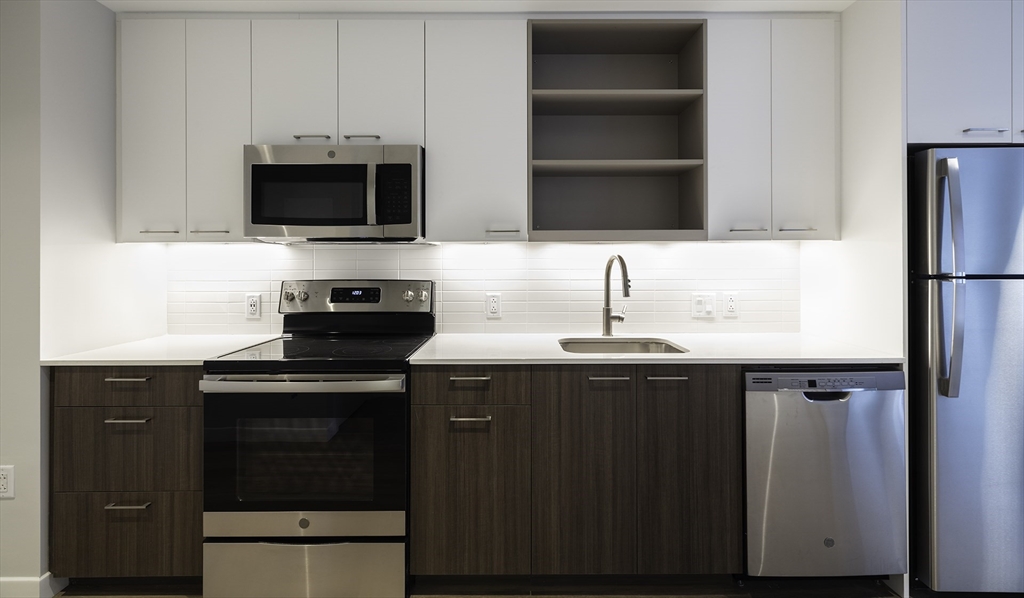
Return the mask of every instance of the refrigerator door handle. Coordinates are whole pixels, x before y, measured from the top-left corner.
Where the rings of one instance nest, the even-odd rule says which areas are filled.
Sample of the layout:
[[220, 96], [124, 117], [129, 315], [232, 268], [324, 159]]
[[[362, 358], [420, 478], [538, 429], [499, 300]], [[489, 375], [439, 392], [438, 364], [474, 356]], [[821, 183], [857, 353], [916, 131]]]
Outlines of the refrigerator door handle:
[[939, 390], [942, 395], [951, 398], [959, 397], [960, 382], [963, 365], [963, 350], [965, 327], [966, 303], [967, 286], [965, 279], [954, 279], [949, 281], [953, 286], [953, 313], [951, 346], [947, 371], [948, 377], [939, 377]]
[[951, 233], [952, 241], [952, 276], [964, 276], [966, 265], [964, 251], [965, 246], [964, 233], [962, 198], [958, 158], [952, 157], [938, 160], [937, 171], [938, 182], [941, 190], [941, 179], [945, 177], [949, 190], [948, 194], [949, 200]]

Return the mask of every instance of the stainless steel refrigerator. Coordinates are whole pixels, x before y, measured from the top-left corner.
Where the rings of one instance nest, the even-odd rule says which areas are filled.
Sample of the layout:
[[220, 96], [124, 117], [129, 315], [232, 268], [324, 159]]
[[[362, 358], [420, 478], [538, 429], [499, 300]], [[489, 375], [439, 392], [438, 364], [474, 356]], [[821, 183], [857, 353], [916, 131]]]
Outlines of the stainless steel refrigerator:
[[912, 454], [914, 574], [934, 591], [1024, 592], [1024, 148], [933, 148], [913, 155], [916, 182], [909, 211], [911, 226], [911, 301], [910, 406]]

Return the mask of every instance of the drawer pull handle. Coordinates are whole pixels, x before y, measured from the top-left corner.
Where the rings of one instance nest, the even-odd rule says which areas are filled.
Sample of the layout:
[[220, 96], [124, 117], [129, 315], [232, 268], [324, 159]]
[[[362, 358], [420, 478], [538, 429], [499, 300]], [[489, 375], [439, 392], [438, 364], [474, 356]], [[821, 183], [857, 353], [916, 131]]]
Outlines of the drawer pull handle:
[[768, 228], [730, 228], [728, 232], [768, 232]]
[[976, 127], [970, 127], [962, 130], [963, 133], [978, 132], [996, 132], [1000, 133], [1007, 132], [1010, 130], [1007, 128], [998, 128]]
[[342, 136], [346, 139], [367, 138], [377, 139], [377, 140], [381, 139], [381, 135], [371, 134], [346, 134]]
[[145, 376], [147, 377], [133, 378], [105, 378], [104, 381], [113, 383], [128, 382], [148, 382], [151, 378], [151, 376]]
[[490, 381], [492, 377], [488, 376], [479, 376], [475, 377], [471, 376], [465, 377], [460, 377], [452, 376], [449, 381]]
[[453, 417], [448, 418], [450, 422], [488, 422], [492, 421], [492, 416], [480, 417]]
[[608, 377], [592, 376], [588, 376], [589, 381], [627, 381], [631, 379], [631, 378], [627, 376], [623, 377]]
[[140, 230], [139, 232], [142, 234], [180, 234], [180, 231], [176, 230]]
[[330, 135], [322, 134], [294, 134], [293, 136], [296, 140], [300, 140], [304, 138], [321, 138], [329, 140], [331, 137]]
[[486, 229], [485, 232], [492, 234], [518, 234], [522, 231], [519, 229]]
[[104, 420], [104, 424], [143, 424], [148, 423], [152, 419], [147, 417], [148, 418], [132, 419], [110, 418]]
[[645, 378], [649, 381], [688, 381], [688, 377], [684, 376], [648, 376]]
[[231, 230], [192, 230], [188, 232], [191, 234], [229, 234]]
[[144, 510], [148, 508], [152, 503], [148, 501], [140, 505], [118, 505], [113, 502], [106, 505], [104, 507], [105, 510]]

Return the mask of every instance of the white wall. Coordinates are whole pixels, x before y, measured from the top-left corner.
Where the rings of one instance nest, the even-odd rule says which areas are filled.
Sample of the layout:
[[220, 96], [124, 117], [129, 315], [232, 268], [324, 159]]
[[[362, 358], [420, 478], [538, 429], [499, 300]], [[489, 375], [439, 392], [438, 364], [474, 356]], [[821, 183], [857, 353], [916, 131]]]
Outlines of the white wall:
[[804, 242], [801, 247], [801, 330], [806, 333], [832, 336], [837, 340], [904, 356], [904, 339], [904, 152], [902, 117], [902, 39], [900, 0], [859, 0], [842, 13], [841, 48], [842, 129], [841, 242]]
[[46, 569], [45, 546], [42, 542], [45, 519], [41, 443], [40, 439], [44, 408], [40, 405], [39, 332], [39, 224], [40, 162], [39, 158], [40, 90], [40, 4], [36, 1], [0, 2], [0, 463], [16, 466], [16, 498], [0, 500], [0, 596], [37, 596], [41, 578]]
[[43, 0], [42, 7], [41, 72], [41, 152], [40, 193], [41, 229], [40, 352], [46, 358], [159, 335], [166, 332], [166, 247], [161, 244], [115, 244], [115, 13], [91, 0]]
[[[282, 324], [276, 308], [282, 279], [337, 278], [421, 278], [439, 281], [439, 331], [446, 332], [550, 332], [599, 333], [604, 266], [611, 253], [624, 256], [633, 283], [631, 298], [622, 301], [618, 270], [613, 271], [613, 308], [628, 304], [627, 320], [615, 330], [626, 333], [705, 332], [799, 332], [800, 304], [799, 244], [795, 242], [755, 243], [681, 243], [565, 244], [548, 243], [464, 244], [447, 243], [436, 246], [277, 246], [261, 244], [219, 245], [179, 245], [169, 247], [168, 330], [172, 333], [278, 333]], [[739, 319], [718, 317], [714, 321], [694, 320], [690, 315], [690, 293], [694, 291], [738, 291], [742, 310]], [[262, 292], [264, 318], [246, 321], [243, 312], [244, 293]], [[484, 312], [484, 292], [502, 292], [502, 318], [486, 319]]]

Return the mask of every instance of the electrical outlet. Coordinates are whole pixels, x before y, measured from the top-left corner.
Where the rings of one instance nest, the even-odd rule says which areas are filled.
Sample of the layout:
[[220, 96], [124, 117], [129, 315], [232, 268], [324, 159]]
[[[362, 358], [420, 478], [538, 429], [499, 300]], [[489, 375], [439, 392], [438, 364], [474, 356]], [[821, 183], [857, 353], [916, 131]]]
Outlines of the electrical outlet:
[[486, 294], [485, 307], [485, 313], [488, 318], [501, 318], [501, 294], [496, 292], [491, 292]]
[[245, 295], [245, 311], [247, 319], [259, 319], [261, 316], [261, 295], [258, 293], [251, 293]]
[[14, 465], [5, 465], [0, 467], [0, 498], [15, 498], [14, 475]]
[[727, 292], [723, 294], [723, 312], [725, 317], [735, 318], [739, 317], [740, 311], [738, 293], [734, 292]]
[[691, 294], [691, 314], [693, 318], [712, 319], [715, 317], [715, 313], [716, 293], [695, 292]]

